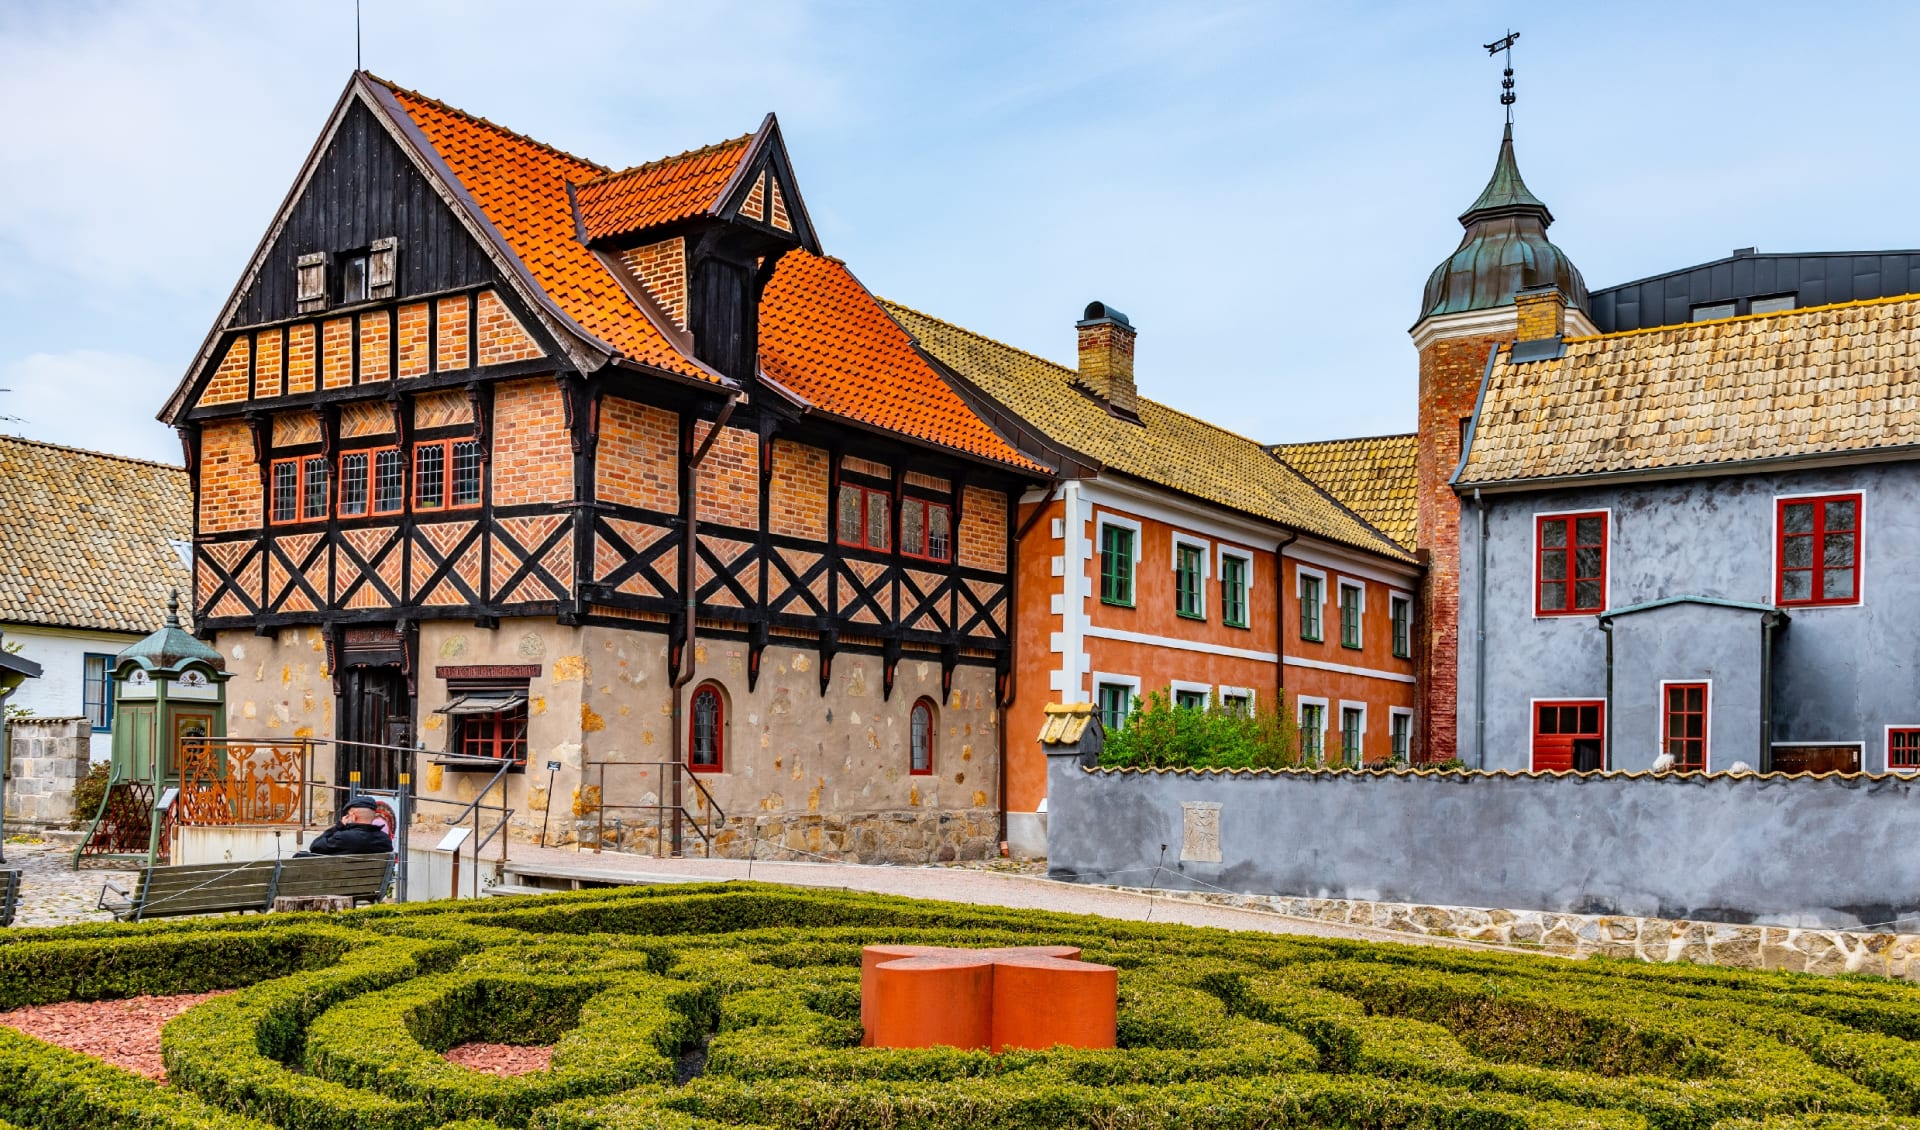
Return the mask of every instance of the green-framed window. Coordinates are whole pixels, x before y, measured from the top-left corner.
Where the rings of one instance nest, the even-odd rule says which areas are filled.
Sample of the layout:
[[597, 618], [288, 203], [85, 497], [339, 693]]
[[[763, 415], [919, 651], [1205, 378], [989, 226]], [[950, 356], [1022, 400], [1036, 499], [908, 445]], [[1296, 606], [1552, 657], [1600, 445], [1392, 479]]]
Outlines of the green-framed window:
[[1299, 578], [1299, 611], [1300, 637], [1305, 641], [1320, 642], [1323, 638], [1322, 613], [1324, 580], [1318, 576], [1301, 574]]
[[1199, 710], [1206, 710], [1209, 704], [1210, 695], [1208, 691], [1185, 690], [1175, 690], [1173, 694], [1174, 704], [1178, 709]]
[[1341, 714], [1341, 749], [1343, 765], [1358, 766], [1363, 763], [1362, 741], [1364, 730], [1365, 711], [1361, 708], [1351, 707], [1343, 707]]
[[1300, 707], [1299, 736], [1302, 761], [1309, 764], [1318, 764], [1324, 758], [1325, 712], [1327, 707], [1318, 703], [1302, 703]]
[[1221, 559], [1221, 598], [1223, 622], [1230, 627], [1248, 628], [1248, 583], [1249, 561], [1242, 557], [1223, 555]]
[[1123, 729], [1131, 712], [1135, 689], [1127, 684], [1102, 682], [1097, 687], [1098, 706], [1104, 730], [1111, 733]]
[[1106, 524], [1100, 527], [1101, 599], [1103, 603], [1126, 606], [1134, 605], [1135, 530], [1122, 526]]
[[1410, 750], [1411, 714], [1397, 712], [1392, 714], [1390, 728], [1392, 755], [1396, 762], [1406, 762], [1409, 758]]
[[1390, 597], [1390, 614], [1392, 634], [1392, 647], [1393, 655], [1398, 658], [1411, 658], [1411, 625], [1412, 603], [1409, 597], [1397, 596]]
[[1363, 647], [1362, 614], [1364, 606], [1364, 590], [1361, 586], [1342, 582], [1338, 587], [1338, 599], [1341, 627], [1341, 645], [1346, 648], [1358, 649]]
[[1204, 619], [1203, 575], [1206, 551], [1203, 547], [1176, 543], [1175, 550], [1176, 593], [1176, 610], [1178, 615], [1185, 618]]

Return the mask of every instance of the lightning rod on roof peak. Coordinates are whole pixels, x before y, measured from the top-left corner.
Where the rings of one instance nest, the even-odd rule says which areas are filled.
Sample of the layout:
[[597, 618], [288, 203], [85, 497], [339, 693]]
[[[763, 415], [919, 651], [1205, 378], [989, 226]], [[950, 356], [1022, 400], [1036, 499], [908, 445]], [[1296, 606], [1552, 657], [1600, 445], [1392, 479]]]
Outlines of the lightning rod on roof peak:
[[1500, 100], [1505, 109], [1507, 125], [1511, 125], [1513, 120], [1513, 105], [1515, 101], [1513, 70], [1511, 63], [1511, 49], [1515, 41], [1520, 37], [1520, 33], [1509, 30], [1505, 36], [1483, 46], [1488, 52], [1490, 56], [1505, 53], [1505, 62]]
[[362, 70], [362, 51], [361, 46], [362, 42], [361, 29], [361, 0], [355, 0], [355, 34], [356, 56], [356, 71]]

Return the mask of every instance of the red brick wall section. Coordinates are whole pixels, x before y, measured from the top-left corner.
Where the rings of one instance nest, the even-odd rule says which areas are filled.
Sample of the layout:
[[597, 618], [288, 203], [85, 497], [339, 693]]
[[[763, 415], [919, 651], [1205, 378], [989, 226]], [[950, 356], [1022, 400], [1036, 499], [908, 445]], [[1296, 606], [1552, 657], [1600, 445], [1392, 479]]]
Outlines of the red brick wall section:
[[327, 389], [343, 388], [351, 385], [353, 377], [352, 368], [352, 318], [337, 318], [324, 322], [323, 345], [323, 387]]
[[1442, 761], [1457, 755], [1457, 724], [1459, 537], [1459, 501], [1449, 484], [1460, 457], [1461, 420], [1472, 413], [1490, 350], [1508, 335], [1438, 340], [1421, 352], [1419, 375], [1419, 442], [1416, 461], [1418, 496], [1416, 545], [1431, 554], [1419, 624], [1421, 638], [1424, 754], [1427, 760]]
[[888, 465], [853, 456], [844, 456], [842, 460], [842, 470], [872, 477], [891, 480], [892, 468]]
[[276, 413], [272, 418], [271, 441], [273, 448], [279, 448], [318, 443], [321, 437], [318, 417], [310, 408], [286, 412]]
[[430, 370], [428, 354], [429, 340], [429, 316], [427, 303], [418, 303], [399, 308], [399, 376], [404, 377], [416, 377], [426, 375]]
[[257, 337], [255, 352], [254, 376], [255, 396], [262, 398], [281, 396], [284, 331], [262, 331]]
[[315, 326], [311, 323], [303, 323], [292, 326], [289, 331], [286, 393], [290, 395], [315, 391]]
[[1007, 510], [1008, 500], [1004, 493], [971, 486], [965, 489], [959, 536], [959, 563], [965, 567], [999, 571], [1006, 569]]
[[824, 541], [829, 537], [828, 508], [829, 456], [824, 450], [784, 440], [776, 440], [773, 447], [769, 515], [769, 529], [772, 533]]
[[240, 402], [247, 399], [249, 392], [249, 380], [251, 349], [249, 339], [243, 335], [234, 339], [197, 403], [203, 406]]
[[542, 351], [509, 309], [492, 291], [479, 295], [477, 312], [478, 330], [478, 361], [481, 366], [536, 359], [544, 355]]
[[600, 411], [600, 437], [596, 458], [596, 497], [603, 501], [672, 513], [678, 512], [678, 417], [675, 413], [610, 395], [603, 400]]
[[436, 304], [437, 331], [435, 371], [461, 370], [468, 367], [468, 340], [470, 321], [470, 300], [464, 296], [439, 299]]
[[492, 491], [494, 505], [505, 506], [570, 500], [572, 496], [572, 454], [559, 387], [551, 379], [538, 378], [532, 380], [503, 382], [496, 386], [493, 415]]
[[200, 532], [209, 534], [256, 528], [260, 525], [262, 502], [259, 467], [255, 460], [251, 431], [242, 420], [232, 419], [207, 422], [201, 433], [201, 455], [196, 485]]
[[[725, 429], [705, 457], [700, 469], [699, 508], [701, 521], [753, 530], [758, 528], [759, 496], [757, 438], [752, 431], [730, 427]], [[694, 442], [696, 451], [711, 427], [708, 422], [696, 422]]]
[[416, 394], [414, 398], [414, 428], [421, 429], [473, 424], [473, 404], [462, 390], [442, 390]]
[[627, 250], [621, 256], [623, 262], [654, 300], [672, 319], [678, 328], [685, 329], [687, 324], [687, 293], [684, 239], [676, 238]]
[[390, 317], [386, 311], [372, 311], [361, 316], [360, 323], [360, 368], [358, 384], [385, 382], [391, 376]]

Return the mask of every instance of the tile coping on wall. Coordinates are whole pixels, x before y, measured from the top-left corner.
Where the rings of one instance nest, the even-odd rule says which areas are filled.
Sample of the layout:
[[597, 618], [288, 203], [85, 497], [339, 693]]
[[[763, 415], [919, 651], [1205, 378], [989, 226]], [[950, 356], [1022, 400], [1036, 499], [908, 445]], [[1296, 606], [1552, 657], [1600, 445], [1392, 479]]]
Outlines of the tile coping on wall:
[[1825, 974], [1864, 973], [1920, 981], [1920, 935], [1609, 915], [1596, 915], [1270, 895], [1249, 895], [1090, 884], [1161, 898], [1205, 903], [1421, 936], [1453, 938], [1565, 957], [1595, 956]]
[[1617, 779], [1654, 780], [1678, 784], [1694, 784], [1709, 781], [1859, 780], [1864, 782], [1920, 780], [1920, 774], [1912, 771], [1875, 773], [1831, 771], [1823, 773], [1758, 772], [1751, 770], [1707, 772], [1644, 771], [1510, 770], [1447, 769], [1416, 767], [1291, 766], [1278, 768], [1174, 767], [1105, 767], [1082, 768], [1087, 775], [1192, 775], [1408, 777], [1462, 780], [1485, 778], [1570, 778], [1579, 781]]

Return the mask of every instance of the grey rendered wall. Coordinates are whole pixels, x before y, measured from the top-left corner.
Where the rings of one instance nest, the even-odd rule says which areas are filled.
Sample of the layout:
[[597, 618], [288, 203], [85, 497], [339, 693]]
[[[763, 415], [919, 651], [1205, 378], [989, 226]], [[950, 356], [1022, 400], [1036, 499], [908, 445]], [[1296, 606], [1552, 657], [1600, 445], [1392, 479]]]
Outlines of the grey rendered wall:
[[[1517, 776], [1321, 773], [1229, 774], [1082, 770], [1073, 757], [1050, 757], [1050, 877], [1071, 881], [1333, 898], [1845, 928], [1890, 922], [1920, 905], [1920, 856], [1907, 849], [1920, 835], [1920, 784], [1905, 778], [1840, 778]], [[1184, 858], [1196, 844], [1187, 837], [1187, 805], [1217, 822], [1218, 861]], [[1164, 843], [1166, 868], [1154, 877]]]
[[[1863, 493], [1862, 604], [1837, 608], [1793, 608], [1776, 642], [1773, 708], [1775, 742], [1860, 742], [1866, 772], [1885, 770], [1885, 727], [1920, 722], [1920, 540], [1920, 464], [1888, 464], [1488, 496], [1485, 769], [1530, 768], [1530, 699], [1605, 697], [1605, 640], [1593, 616], [1534, 618], [1532, 608], [1534, 518], [1538, 513], [1609, 510], [1609, 604], [1614, 608], [1685, 594], [1756, 603], [1773, 602], [1776, 496], [1854, 491]], [[1692, 677], [1685, 668], [1713, 668], [1715, 730], [1709, 754], [1714, 767], [1757, 758], [1759, 740], [1722, 722], [1722, 680], [1758, 679], [1759, 627], [1748, 613], [1708, 616], [1669, 617], [1631, 630], [1680, 637], [1727, 619], [1725, 649], [1709, 657], [1698, 647], [1669, 661], [1657, 643], [1645, 640], [1633, 665], [1616, 655], [1614, 769], [1647, 768], [1657, 748], [1643, 735], [1658, 728], [1657, 697], [1660, 680]], [[1472, 496], [1463, 499], [1461, 534], [1459, 754], [1469, 766], [1477, 765], [1475, 651], [1479, 575], [1478, 517]]]
[[1762, 631], [1760, 613], [1715, 606], [1686, 604], [1663, 607], [1615, 620], [1615, 691], [1613, 703], [1613, 766], [1626, 771], [1648, 768], [1662, 750], [1662, 681], [1707, 683], [1709, 689], [1707, 771], [1723, 771], [1743, 760], [1751, 770], [1760, 768]]

